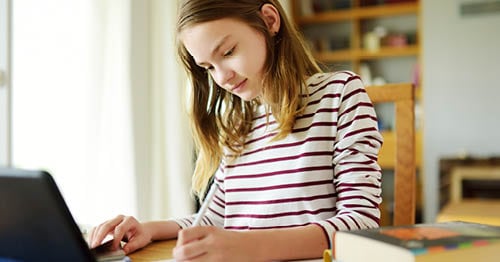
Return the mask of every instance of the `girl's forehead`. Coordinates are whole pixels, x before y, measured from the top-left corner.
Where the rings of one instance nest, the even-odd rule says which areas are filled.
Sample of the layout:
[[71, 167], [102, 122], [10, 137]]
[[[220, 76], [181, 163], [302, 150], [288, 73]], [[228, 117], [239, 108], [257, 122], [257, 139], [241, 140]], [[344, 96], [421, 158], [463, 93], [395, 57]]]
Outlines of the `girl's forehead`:
[[239, 32], [237, 24], [227, 19], [220, 19], [206, 22], [198, 23], [191, 25], [183, 29], [180, 33], [180, 39], [189, 50], [191, 46], [196, 46], [201, 45], [206, 47], [204, 48], [211, 48], [211, 45], [215, 42], [220, 42], [222, 38], [227, 38], [228, 35], [233, 35]]
[[242, 39], [250, 37], [254, 37], [257, 32], [246, 23], [237, 19], [229, 18], [224, 18], [215, 20], [193, 24], [186, 27], [179, 34], [181, 41], [186, 48], [194, 57], [198, 57], [197, 53], [198, 49], [204, 53], [214, 50], [224, 42], [233, 39]]
[[248, 24], [238, 19], [232, 18], [223, 18], [219, 19], [202, 22], [196, 23], [187, 26], [181, 31], [181, 35], [187, 31], [193, 32], [200, 31], [202, 32], [212, 30], [214, 31], [209, 33], [220, 32], [226, 30], [238, 30], [242, 27], [250, 27]]

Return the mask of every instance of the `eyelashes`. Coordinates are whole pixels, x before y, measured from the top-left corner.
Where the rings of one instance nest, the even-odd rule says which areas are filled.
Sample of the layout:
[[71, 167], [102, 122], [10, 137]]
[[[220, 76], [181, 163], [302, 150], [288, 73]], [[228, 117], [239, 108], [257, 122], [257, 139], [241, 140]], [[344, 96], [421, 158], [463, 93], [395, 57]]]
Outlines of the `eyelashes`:
[[228, 57], [232, 55], [233, 55], [234, 51], [236, 47], [235, 46], [233, 47], [227, 51], [223, 54], [224, 57]]
[[[236, 45], [234, 46], [228, 50], [223, 53], [222, 56], [223, 58], [227, 58], [232, 56], [234, 54], [236, 47]], [[201, 67], [206, 71], [211, 71], [215, 68], [211, 65], [207, 66]]]

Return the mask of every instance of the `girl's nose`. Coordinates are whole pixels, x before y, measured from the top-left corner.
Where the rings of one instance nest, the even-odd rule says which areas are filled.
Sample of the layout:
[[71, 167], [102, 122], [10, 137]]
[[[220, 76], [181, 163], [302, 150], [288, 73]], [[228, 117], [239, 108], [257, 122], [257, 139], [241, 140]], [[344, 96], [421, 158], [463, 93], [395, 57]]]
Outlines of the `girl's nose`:
[[214, 74], [213, 75], [214, 79], [219, 86], [224, 86], [233, 78], [235, 74], [233, 70], [228, 69], [224, 68], [218, 68]]

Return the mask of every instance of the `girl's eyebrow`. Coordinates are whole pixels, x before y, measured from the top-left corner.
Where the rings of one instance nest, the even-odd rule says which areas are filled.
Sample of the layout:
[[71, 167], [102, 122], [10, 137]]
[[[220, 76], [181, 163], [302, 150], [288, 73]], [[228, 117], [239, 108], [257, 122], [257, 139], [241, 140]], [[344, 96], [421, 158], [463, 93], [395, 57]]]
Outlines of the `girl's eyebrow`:
[[[211, 51], [210, 56], [211, 57], [212, 57], [219, 51], [222, 46], [227, 40], [230, 36], [229, 34], [221, 38], [217, 43], [216, 47]], [[208, 63], [206, 62], [196, 62], [197, 65], [202, 67], [208, 65]]]

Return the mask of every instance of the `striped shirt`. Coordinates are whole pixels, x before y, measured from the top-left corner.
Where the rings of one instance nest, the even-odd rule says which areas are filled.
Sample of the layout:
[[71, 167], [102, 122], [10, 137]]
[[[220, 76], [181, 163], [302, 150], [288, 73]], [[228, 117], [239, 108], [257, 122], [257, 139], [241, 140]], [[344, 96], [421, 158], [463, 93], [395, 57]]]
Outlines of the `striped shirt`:
[[[293, 227], [314, 224], [322, 228], [330, 244], [334, 231], [378, 227], [380, 215], [379, 206], [381, 202], [381, 171], [376, 159], [383, 140], [378, 130], [376, 114], [359, 76], [347, 71], [341, 72], [316, 74], [306, 81], [309, 97], [304, 113], [297, 117], [292, 132], [284, 139], [273, 141], [277, 125], [272, 115], [266, 118], [265, 106], [258, 107], [254, 116], [252, 128], [246, 141], [243, 153], [237, 158], [224, 157], [219, 170], [215, 173], [215, 181], [219, 187], [213, 200], [201, 224], [218, 226], [230, 230], [250, 230]], [[183, 228], [191, 225], [193, 217], [174, 220]]]

